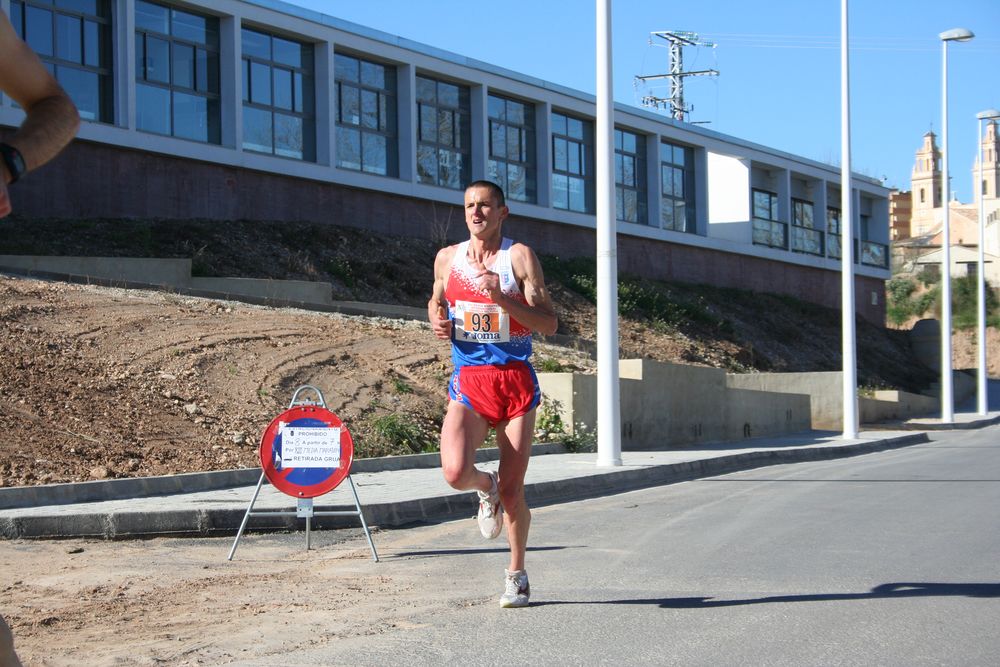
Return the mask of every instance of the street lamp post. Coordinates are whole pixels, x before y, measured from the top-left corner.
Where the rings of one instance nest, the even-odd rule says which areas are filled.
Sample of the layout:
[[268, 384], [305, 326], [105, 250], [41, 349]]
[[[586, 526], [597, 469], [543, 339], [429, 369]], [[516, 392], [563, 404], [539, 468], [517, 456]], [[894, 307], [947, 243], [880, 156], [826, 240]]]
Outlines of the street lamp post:
[[978, 363], [977, 386], [977, 411], [979, 415], [986, 415], [988, 411], [986, 336], [986, 290], [985, 267], [985, 211], [984, 202], [985, 194], [982, 187], [983, 179], [982, 122], [1000, 118], [1000, 110], [988, 109], [977, 114], [977, 139], [978, 177], [975, 185], [974, 194], [978, 193], [979, 202], [978, 215], [978, 269], [977, 274], [978, 288]]
[[841, 209], [841, 232], [843, 241], [841, 254], [842, 308], [842, 367], [843, 439], [857, 439], [859, 434], [859, 419], [858, 414], [854, 274], [853, 265], [853, 194], [851, 172], [850, 106], [848, 16], [848, 0], [842, 0], [841, 5]]
[[952, 41], [962, 42], [971, 40], [975, 35], [969, 29], [956, 28], [940, 33], [939, 37], [942, 41], [942, 158], [943, 224], [941, 274], [942, 282], [942, 314], [940, 331], [941, 343], [941, 422], [946, 423], [954, 422], [954, 403], [953, 394], [951, 329], [952, 319], [951, 291], [950, 222], [950, 187], [948, 171], [948, 127], [947, 80], [948, 70], [947, 63], [948, 43]]

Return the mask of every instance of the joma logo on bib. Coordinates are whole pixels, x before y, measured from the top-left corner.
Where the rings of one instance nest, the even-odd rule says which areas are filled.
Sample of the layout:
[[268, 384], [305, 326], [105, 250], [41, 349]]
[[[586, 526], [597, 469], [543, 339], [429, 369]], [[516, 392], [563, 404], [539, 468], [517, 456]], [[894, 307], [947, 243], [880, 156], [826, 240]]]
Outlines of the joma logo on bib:
[[462, 336], [466, 341], [485, 342], [499, 342], [501, 339], [501, 333], [490, 333], [467, 331], [463, 331]]

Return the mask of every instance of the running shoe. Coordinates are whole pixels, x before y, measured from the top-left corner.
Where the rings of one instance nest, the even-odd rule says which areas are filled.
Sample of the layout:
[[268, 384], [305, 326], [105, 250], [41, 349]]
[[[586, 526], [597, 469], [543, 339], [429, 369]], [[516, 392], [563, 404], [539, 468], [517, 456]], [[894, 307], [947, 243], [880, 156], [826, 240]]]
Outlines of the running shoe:
[[488, 472], [491, 478], [492, 486], [490, 493], [477, 491], [480, 500], [477, 518], [481, 533], [485, 539], [494, 539], [501, 533], [503, 525], [503, 513], [498, 490], [498, 477], [496, 472]]
[[506, 577], [505, 582], [505, 591], [500, 598], [500, 606], [503, 608], [510, 608], [525, 607], [529, 605], [530, 587], [527, 574], [525, 570], [519, 570], [515, 571], [505, 570]]

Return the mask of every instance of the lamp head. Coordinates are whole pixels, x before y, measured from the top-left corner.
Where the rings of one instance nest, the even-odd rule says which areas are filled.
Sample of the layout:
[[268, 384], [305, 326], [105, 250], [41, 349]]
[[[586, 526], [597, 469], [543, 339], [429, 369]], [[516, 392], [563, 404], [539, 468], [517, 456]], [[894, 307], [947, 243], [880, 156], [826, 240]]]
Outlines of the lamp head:
[[1000, 110], [994, 109], [988, 109], [978, 113], [976, 116], [980, 121], [985, 120], [989, 120], [996, 119], [1000, 118]]
[[954, 28], [941, 33], [940, 33], [939, 38], [943, 41], [956, 41], [963, 42], [968, 41], [974, 38], [974, 33], [968, 29], [962, 28]]

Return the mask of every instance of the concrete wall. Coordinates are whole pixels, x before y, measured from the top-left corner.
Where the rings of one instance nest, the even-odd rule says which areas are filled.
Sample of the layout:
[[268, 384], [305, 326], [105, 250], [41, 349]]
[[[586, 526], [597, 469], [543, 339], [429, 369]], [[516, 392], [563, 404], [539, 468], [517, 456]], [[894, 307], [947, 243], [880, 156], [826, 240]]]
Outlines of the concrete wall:
[[[810, 429], [809, 397], [732, 388], [727, 387], [725, 370], [641, 360], [622, 360], [620, 366], [622, 448], [628, 450], [687, 445], [701, 442], [730, 441], [745, 438], [805, 431]], [[558, 401], [563, 422], [572, 425], [582, 424], [591, 429], [596, 428], [596, 376], [566, 373], [539, 373], [544, 399]]]
[[191, 279], [191, 259], [171, 259], [39, 256], [0, 255], [0, 268], [35, 274], [62, 274], [68, 276], [97, 278], [108, 281], [133, 282], [140, 282], [152, 285], [179, 287], [189, 286]]
[[[732, 388], [744, 388], [772, 392], [788, 392], [794, 394], [808, 394], [810, 398], [812, 428], [822, 430], [843, 430], [842, 372], [817, 372], [813, 373], [767, 373], [735, 374], [727, 376], [727, 384]], [[892, 420], [903, 420], [919, 416], [930, 416], [940, 413], [940, 399], [929, 395], [920, 395], [894, 390], [890, 391], [876, 391], [873, 398], [859, 396], [859, 418], [862, 423], [874, 423]], [[975, 378], [964, 372], [956, 371], [953, 380], [955, 401], [960, 403], [975, 392]]]
[[189, 292], [206, 292], [214, 295], [285, 301], [322, 306], [332, 306], [332, 288], [329, 283], [312, 281], [233, 278], [200, 278], [191, 276], [191, 259], [81, 257], [0, 255], [0, 268], [30, 274], [65, 276], [77, 280], [92, 279], [103, 282], [164, 287]]
[[814, 373], [767, 373], [729, 374], [726, 379], [728, 387], [769, 392], [803, 394], [810, 396], [811, 428], [826, 430], [841, 430], [843, 426], [842, 407], [842, 372], [816, 372]]
[[932, 396], [918, 395], [900, 391], [879, 390], [875, 392], [873, 398], [865, 397], [859, 397], [859, 416], [861, 423], [875, 423], [893, 420], [903, 420], [916, 416], [934, 415], [940, 412], [940, 399]]

